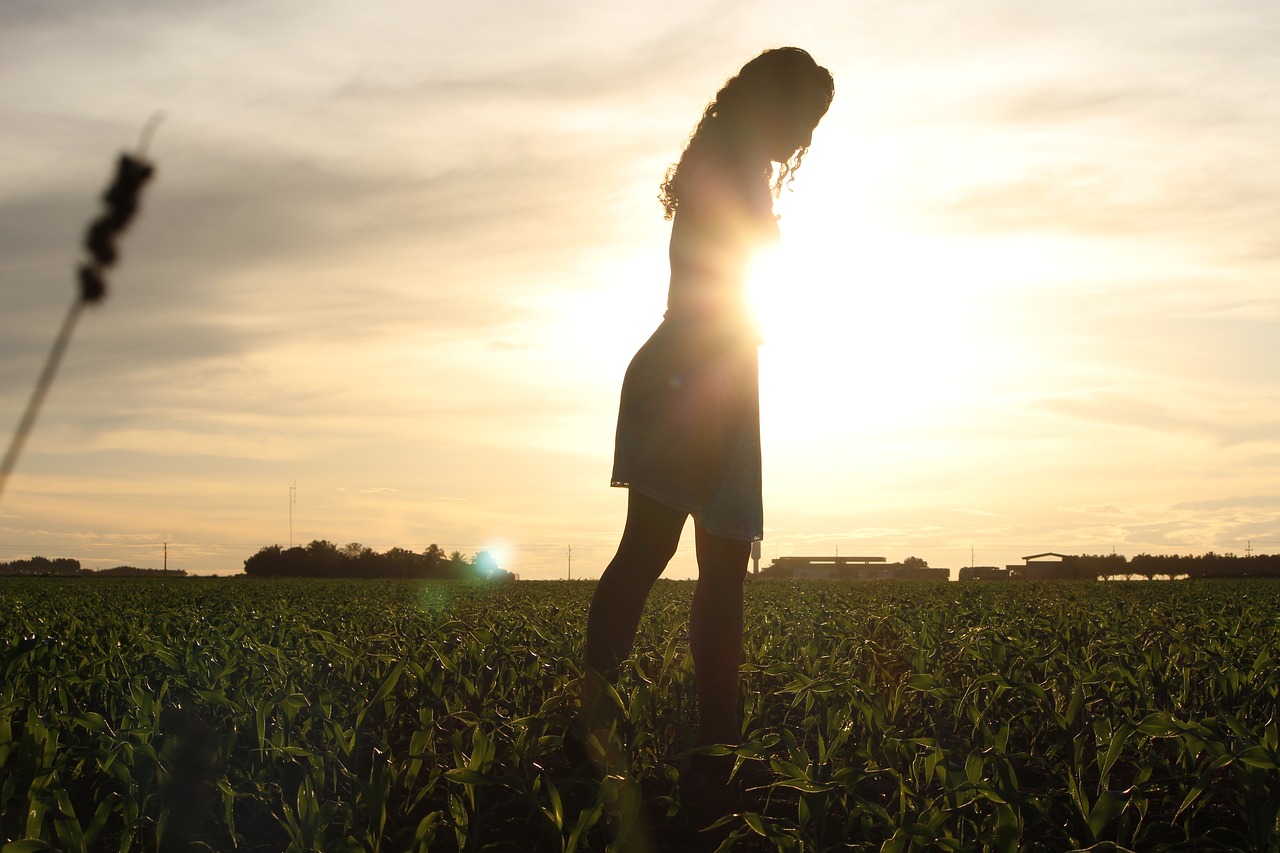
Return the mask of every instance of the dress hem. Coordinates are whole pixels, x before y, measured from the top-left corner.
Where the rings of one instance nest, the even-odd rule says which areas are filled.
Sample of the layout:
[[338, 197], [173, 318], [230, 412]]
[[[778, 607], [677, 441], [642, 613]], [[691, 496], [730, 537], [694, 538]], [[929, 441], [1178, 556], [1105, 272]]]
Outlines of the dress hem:
[[707, 523], [703, 518], [701, 509], [687, 506], [662, 494], [658, 491], [642, 485], [620, 480], [611, 480], [610, 486], [616, 488], [632, 489], [670, 508], [685, 513], [694, 518], [696, 523], [709, 533], [729, 540], [753, 542], [763, 541], [763, 531], [751, 534], [745, 534], [739, 530], [729, 530]]

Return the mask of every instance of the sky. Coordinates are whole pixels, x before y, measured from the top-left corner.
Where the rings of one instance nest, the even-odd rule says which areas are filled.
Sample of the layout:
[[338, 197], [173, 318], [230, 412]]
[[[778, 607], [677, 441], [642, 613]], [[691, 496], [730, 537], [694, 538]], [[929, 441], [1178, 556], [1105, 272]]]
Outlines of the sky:
[[[324, 539], [374, 548], [488, 550], [521, 578], [597, 577], [611, 556], [625, 517], [626, 492], [608, 488], [618, 389], [628, 360], [662, 318], [668, 275], [658, 184], [716, 88], [765, 47], [799, 44], [834, 74], [837, 95], [790, 190], [776, 203], [784, 244], [754, 280], [766, 341], [760, 352], [766, 527], [762, 556], [921, 556], [933, 566], [1007, 565], [1033, 553], [1280, 552], [1280, 279], [1280, 6], [1248, 0], [918, 0], [604, 2], [221, 2], [4, 0], [0, 13], [0, 433], [7, 444], [74, 291], [80, 239], [120, 151], [135, 149], [150, 118], [163, 115], [146, 153], [158, 166], [103, 303], [86, 312], [0, 505], [0, 559], [74, 557], [88, 568], [141, 565], [228, 575], [262, 546]], [[694, 577], [691, 524], [667, 576]]]

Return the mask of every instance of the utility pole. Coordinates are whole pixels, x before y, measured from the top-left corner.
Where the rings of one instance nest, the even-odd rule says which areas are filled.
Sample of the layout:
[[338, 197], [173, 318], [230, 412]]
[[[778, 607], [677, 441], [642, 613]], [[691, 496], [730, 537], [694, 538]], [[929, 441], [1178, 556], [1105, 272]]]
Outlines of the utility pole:
[[289, 544], [290, 550], [293, 546], [293, 526], [292, 522], [293, 510], [293, 506], [296, 502], [296, 478], [289, 490]]
[[168, 573], [167, 572], [167, 542], [164, 543], [164, 572]]
[[571, 571], [572, 565], [572, 547], [570, 544], [567, 548], [567, 579], [571, 581], [572, 577]]

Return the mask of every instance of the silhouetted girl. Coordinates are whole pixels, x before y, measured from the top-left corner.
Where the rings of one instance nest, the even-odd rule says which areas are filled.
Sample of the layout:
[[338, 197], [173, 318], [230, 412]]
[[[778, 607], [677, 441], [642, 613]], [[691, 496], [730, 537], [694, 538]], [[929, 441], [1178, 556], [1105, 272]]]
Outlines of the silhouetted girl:
[[661, 325], [634, 357], [623, 380], [611, 484], [629, 489], [627, 517], [619, 548], [595, 589], [587, 627], [585, 663], [610, 679], [616, 677], [620, 663], [628, 657], [647, 594], [675, 552], [687, 516], [694, 518], [698, 577], [688, 627], [699, 701], [698, 744], [738, 743], [737, 686], [742, 653], [743, 587], [751, 545], [763, 532], [757, 354], [759, 339], [746, 305], [745, 274], [754, 252], [778, 238], [771, 202], [799, 166], [817, 124], [827, 110], [833, 94], [832, 76], [801, 49], [788, 47], [764, 51], [727, 82], [706, 109], [678, 162], [668, 170], [659, 196], [671, 225], [669, 302]]

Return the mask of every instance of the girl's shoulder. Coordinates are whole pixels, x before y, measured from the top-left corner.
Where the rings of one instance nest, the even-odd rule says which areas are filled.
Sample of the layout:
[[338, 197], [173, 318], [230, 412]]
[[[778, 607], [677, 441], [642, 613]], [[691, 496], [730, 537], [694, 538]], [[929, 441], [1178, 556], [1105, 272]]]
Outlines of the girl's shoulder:
[[767, 177], [763, 172], [751, 173], [738, 164], [723, 158], [704, 157], [688, 165], [681, 191], [680, 208], [694, 210], [712, 215], [774, 221], [772, 200]]

